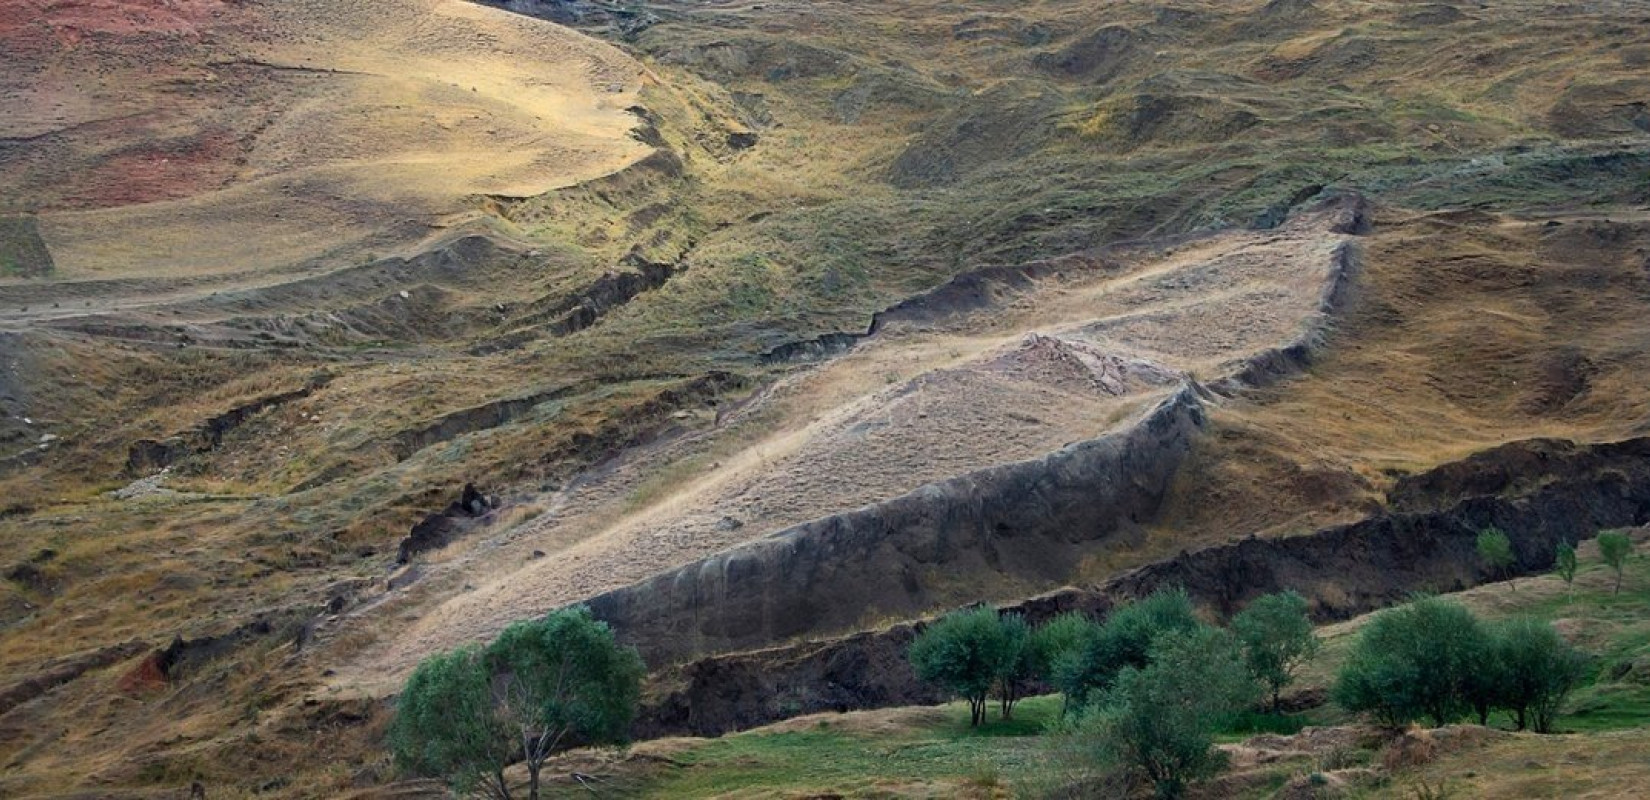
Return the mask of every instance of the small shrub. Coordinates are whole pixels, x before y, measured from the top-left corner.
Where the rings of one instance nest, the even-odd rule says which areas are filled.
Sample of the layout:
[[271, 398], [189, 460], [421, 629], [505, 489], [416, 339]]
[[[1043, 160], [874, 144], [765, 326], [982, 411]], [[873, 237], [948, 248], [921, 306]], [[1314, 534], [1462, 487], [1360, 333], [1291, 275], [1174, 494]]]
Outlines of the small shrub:
[[1603, 562], [1615, 572], [1616, 577], [1613, 593], [1619, 594], [1626, 560], [1633, 549], [1633, 543], [1624, 531], [1608, 531], [1598, 534], [1597, 541]]
[[1153, 643], [1146, 666], [1124, 666], [1110, 687], [1098, 695], [1095, 704], [1083, 714], [1077, 726], [1077, 736], [1091, 747], [1101, 765], [1136, 774], [1149, 781], [1160, 798], [1180, 797], [1188, 783], [1214, 775], [1225, 766], [1225, 754], [1213, 747], [1213, 733], [1230, 723], [1232, 717], [1257, 699], [1258, 686], [1250, 677], [1239, 647], [1227, 632], [1202, 625], [1195, 629], [1165, 632]]
[[1491, 527], [1479, 532], [1476, 542], [1476, 549], [1481, 560], [1495, 573], [1509, 580], [1509, 586], [1516, 592], [1516, 582], [1511, 579], [1511, 569], [1515, 559], [1508, 536], [1497, 528]]
[[1558, 545], [1555, 555], [1555, 572], [1565, 583], [1568, 591], [1573, 594], [1573, 583], [1578, 567], [1576, 550], [1569, 542], [1563, 542]]

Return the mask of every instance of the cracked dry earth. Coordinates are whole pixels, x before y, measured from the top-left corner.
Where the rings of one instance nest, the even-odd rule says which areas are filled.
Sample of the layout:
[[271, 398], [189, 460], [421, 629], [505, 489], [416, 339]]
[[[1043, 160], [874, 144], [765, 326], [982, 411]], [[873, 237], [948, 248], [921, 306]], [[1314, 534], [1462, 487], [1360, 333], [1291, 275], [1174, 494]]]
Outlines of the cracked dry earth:
[[375, 632], [375, 640], [332, 679], [345, 690], [389, 691], [424, 654], [490, 637], [510, 622], [619, 587], [805, 521], [904, 494], [925, 484], [987, 466], [1032, 458], [1126, 425], [1190, 374], [1206, 380], [1232, 373], [1245, 358], [1299, 340], [1322, 322], [1322, 299], [1345, 235], [1332, 232], [1330, 213], [1304, 215], [1278, 230], [1223, 233], [1186, 243], [1177, 251], [1040, 285], [1001, 308], [951, 317], [933, 325], [893, 325], [845, 356], [790, 375], [733, 413], [709, 433], [657, 444], [546, 499], [547, 512], [491, 537], [455, 546], [420, 568], [418, 581], [343, 623]]

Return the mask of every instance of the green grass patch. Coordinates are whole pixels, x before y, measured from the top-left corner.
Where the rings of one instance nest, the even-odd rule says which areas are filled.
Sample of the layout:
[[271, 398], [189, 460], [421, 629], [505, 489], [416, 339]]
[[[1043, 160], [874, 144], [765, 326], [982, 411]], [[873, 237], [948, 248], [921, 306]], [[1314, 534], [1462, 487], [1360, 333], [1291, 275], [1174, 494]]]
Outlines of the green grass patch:
[[[1013, 720], [1003, 721], [994, 707], [987, 724], [970, 729], [966, 704], [950, 703], [933, 715], [912, 714], [907, 722], [894, 717], [887, 724], [822, 717], [811, 727], [773, 732], [759, 731], [724, 736], [671, 755], [669, 764], [642, 776], [628, 776], [615, 789], [624, 795], [657, 798], [791, 796], [830, 793], [851, 797], [901, 795], [954, 796], [968, 789], [1013, 784], [1034, 775], [1043, 758], [1045, 730], [1059, 717], [1062, 703], [1058, 696], [1028, 698], [1016, 706]], [[558, 796], [580, 796], [577, 787], [557, 787]]]

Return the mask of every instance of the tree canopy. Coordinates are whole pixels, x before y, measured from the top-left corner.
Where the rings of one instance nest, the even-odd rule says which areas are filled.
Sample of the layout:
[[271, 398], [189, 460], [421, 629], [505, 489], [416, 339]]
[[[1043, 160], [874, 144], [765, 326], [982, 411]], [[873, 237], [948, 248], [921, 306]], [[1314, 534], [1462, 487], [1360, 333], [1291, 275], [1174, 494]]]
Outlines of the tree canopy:
[[1252, 676], [1269, 689], [1273, 708], [1278, 708], [1282, 689], [1293, 680], [1296, 670], [1315, 655], [1319, 648], [1319, 642], [1308, 614], [1308, 604], [1305, 598], [1292, 590], [1258, 597], [1232, 619], [1230, 627], [1243, 651], [1246, 664]]
[[526, 762], [529, 777], [528, 798], [538, 798], [542, 765], [551, 754], [571, 746], [622, 742], [628, 730], [639, 696], [644, 667], [634, 648], [618, 646], [610, 629], [583, 608], [562, 609], [543, 618], [511, 624], [486, 650], [468, 648], [431, 656], [419, 665], [403, 690], [389, 737], [399, 767], [414, 774], [446, 778], [457, 792], [508, 800], [512, 796], [503, 774], [504, 767], [518, 758]]

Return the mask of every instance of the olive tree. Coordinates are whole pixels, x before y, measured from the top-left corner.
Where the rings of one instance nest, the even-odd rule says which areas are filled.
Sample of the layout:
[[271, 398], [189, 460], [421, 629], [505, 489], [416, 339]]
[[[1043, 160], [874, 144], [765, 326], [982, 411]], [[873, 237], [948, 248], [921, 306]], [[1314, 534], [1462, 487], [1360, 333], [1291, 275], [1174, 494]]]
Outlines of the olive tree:
[[1060, 663], [1051, 682], [1066, 695], [1072, 706], [1083, 707], [1097, 693], [1106, 690], [1123, 668], [1146, 666], [1153, 643], [1164, 634], [1194, 630], [1202, 626], [1187, 593], [1179, 587], [1157, 591], [1147, 597], [1114, 610], [1092, 635], [1088, 636], [1077, 651]]
[[983, 722], [989, 693], [1000, 677], [1019, 657], [1019, 648], [994, 608], [987, 605], [950, 613], [931, 624], [915, 639], [908, 652], [908, 658], [918, 679], [940, 686], [969, 702], [971, 725], [977, 726]]
[[644, 666], [635, 649], [618, 645], [607, 624], [594, 619], [586, 608], [579, 607], [555, 612], [543, 618], [515, 623], [505, 629], [486, 651], [486, 661], [494, 676], [493, 693], [499, 717], [517, 734], [529, 777], [528, 798], [537, 800], [542, 766], [549, 756], [570, 746], [614, 743], [624, 741], [638, 703]]
[[455, 792], [505, 800], [512, 797], [503, 769], [518, 759], [525, 762], [529, 773], [528, 798], [538, 798], [542, 767], [549, 756], [567, 747], [623, 741], [639, 698], [643, 666], [634, 648], [619, 647], [607, 625], [592, 618], [585, 608], [573, 608], [509, 626], [487, 649], [466, 648], [429, 657], [415, 669], [400, 697], [388, 738], [397, 764], [409, 773], [446, 779]]
[[1214, 734], [1257, 699], [1259, 687], [1250, 677], [1240, 647], [1227, 632], [1207, 625], [1166, 632], [1155, 638], [1145, 665], [1122, 667], [1109, 687], [1097, 694], [1094, 705], [1084, 712], [1074, 729], [1079, 740], [1089, 746], [1103, 766], [1141, 776], [1151, 783], [1158, 797], [1179, 797], [1189, 782], [1212, 776], [1225, 766], [1225, 753], [1214, 748]]
[[1495, 700], [1497, 707], [1507, 709], [1519, 731], [1529, 727], [1538, 733], [1551, 733], [1561, 703], [1586, 675], [1588, 658], [1566, 642], [1549, 622], [1528, 618], [1514, 618], [1492, 627], [1493, 649], [1498, 667], [1495, 672], [1499, 680]]
[[[1067, 666], [1085, 649], [1089, 640], [1096, 635], [1100, 627], [1092, 618], [1080, 612], [1070, 611], [1056, 616], [1033, 631], [1027, 645], [1027, 654], [1032, 663], [1032, 669], [1037, 676], [1058, 686], [1057, 676], [1064, 670], [1070, 672], [1076, 669]], [[1070, 697], [1066, 696], [1062, 711], [1062, 716], [1071, 709]]]
[[1251, 675], [1269, 690], [1273, 711], [1279, 709], [1281, 690], [1293, 681], [1296, 671], [1318, 652], [1319, 642], [1308, 614], [1308, 601], [1297, 592], [1288, 591], [1263, 596], [1253, 601], [1231, 620], [1230, 627], [1242, 649], [1245, 661]]
[[511, 797], [503, 772], [518, 751], [513, 733], [495, 712], [490, 677], [478, 648], [469, 647], [431, 656], [422, 661], [409, 678], [398, 699], [388, 739], [397, 768], [409, 773], [444, 778], [455, 793], [504, 800]]
[[1011, 719], [1014, 705], [1022, 698], [1029, 685], [1039, 677], [1039, 664], [1031, 644], [1032, 629], [1019, 613], [1001, 614], [998, 621], [1005, 638], [1005, 654], [999, 665], [996, 681], [1002, 720]]
[[1334, 700], [1350, 711], [1371, 713], [1379, 722], [1396, 728], [1422, 717], [1439, 726], [1449, 723], [1473, 706], [1476, 672], [1482, 668], [1487, 641], [1483, 627], [1465, 607], [1433, 597], [1424, 597], [1377, 615], [1362, 628], [1350, 651], [1333, 688]]

